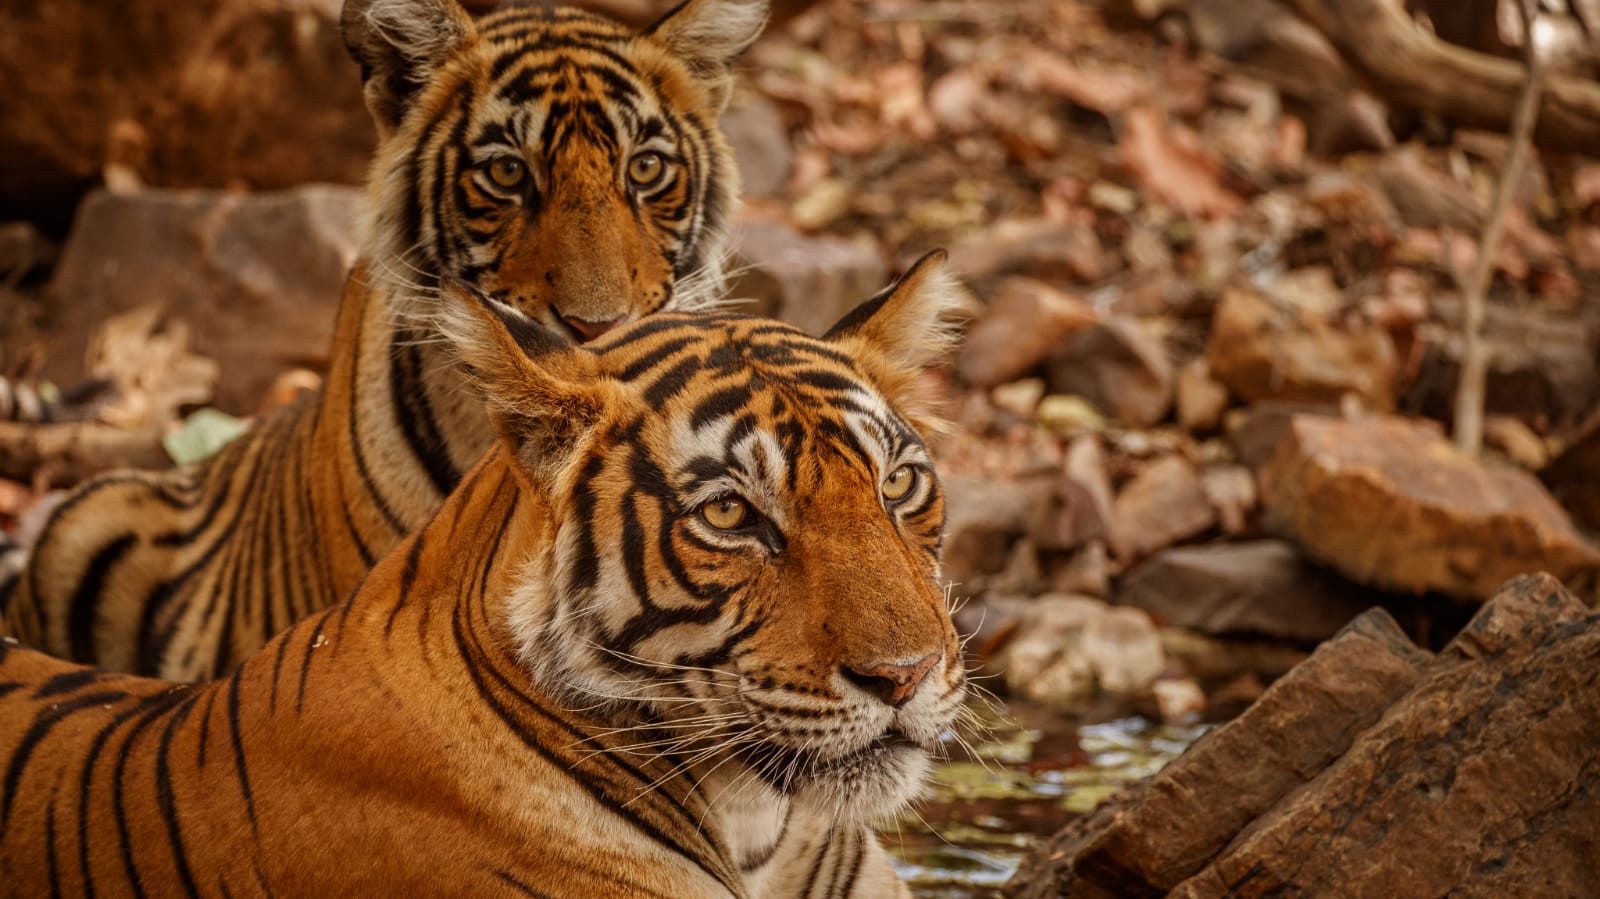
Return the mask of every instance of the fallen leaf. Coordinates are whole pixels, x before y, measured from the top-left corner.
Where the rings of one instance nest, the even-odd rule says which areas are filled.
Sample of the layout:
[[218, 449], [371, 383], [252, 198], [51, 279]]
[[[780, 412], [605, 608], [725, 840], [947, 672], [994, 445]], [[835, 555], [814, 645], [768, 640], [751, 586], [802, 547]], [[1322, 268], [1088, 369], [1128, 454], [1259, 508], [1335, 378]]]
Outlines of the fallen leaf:
[[1209, 218], [1231, 215], [1241, 208], [1242, 200], [1220, 183], [1220, 166], [1191, 129], [1168, 122], [1162, 112], [1150, 106], [1140, 106], [1129, 111], [1124, 118], [1119, 147], [1123, 163], [1152, 198], [1190, 215]]

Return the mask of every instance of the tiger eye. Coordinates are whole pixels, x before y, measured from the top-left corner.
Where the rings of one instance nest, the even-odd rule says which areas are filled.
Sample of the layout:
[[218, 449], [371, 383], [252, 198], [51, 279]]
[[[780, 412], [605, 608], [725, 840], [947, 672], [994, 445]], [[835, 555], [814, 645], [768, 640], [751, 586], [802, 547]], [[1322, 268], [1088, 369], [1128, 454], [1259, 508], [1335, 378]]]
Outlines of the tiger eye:
[[501, 188], [511, 189], [520, 185], [526, 176], [527, 169], [522, 160], [512, 156], [499, 156], [491, 161], [488, 168], [490, 179]]
[[708, 502], [701, 507], [701, 514], [707, 523], [716, 528], [724, 530], [733, 530], [744, 524], [748, 516], [748, 506], [744, 501], [733, 497], [726, 497]]
[[901, 499], [909, 493], [915, 481], [915, 474], [909, 466], [901, 466], [890, 473], [883, 483], [881, 488], [884, 497], [892, 501]]
[[634, 156], [629, 163], [627, 172], [630, 180], [635, 186], [644, 187], [652, 184], [659, 180], [665, 168], [665, 163], [661, 154], [654, 152], [644, 152]]

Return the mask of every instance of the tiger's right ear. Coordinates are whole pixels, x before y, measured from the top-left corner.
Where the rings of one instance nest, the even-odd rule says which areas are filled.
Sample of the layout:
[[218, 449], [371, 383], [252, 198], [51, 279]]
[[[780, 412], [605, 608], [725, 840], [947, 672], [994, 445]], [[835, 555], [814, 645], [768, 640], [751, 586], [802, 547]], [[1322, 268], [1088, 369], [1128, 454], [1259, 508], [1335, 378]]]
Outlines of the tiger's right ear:
[[361, 68], [365, 101], [382, 137], [396, 130], [416, 94], [475, 28], [469, 15], [453, 0], [345, 0], [341, 16], [341, 31], [348, 51]]
[[524, 469], [548, 487], [568, 465], [586, 435], [596, 426], [608, 406], [608, 388], [615, 385], [600, 378], [594, 355], [570, 344], [534, 320], [490, 298], [463, 281], [447, 277], [441, 281], [436, 324], [452, 346], [468, 379], [485, 401], [498, 434]]

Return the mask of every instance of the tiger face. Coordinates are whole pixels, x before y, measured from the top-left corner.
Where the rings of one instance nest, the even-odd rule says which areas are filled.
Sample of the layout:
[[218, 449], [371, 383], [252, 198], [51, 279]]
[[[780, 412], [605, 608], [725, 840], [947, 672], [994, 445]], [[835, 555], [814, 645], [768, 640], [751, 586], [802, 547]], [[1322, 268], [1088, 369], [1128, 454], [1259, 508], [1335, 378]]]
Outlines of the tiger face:
[[729, 64], [758, 34], [766, 15], [766, 0], [691, 0], [640, 34], [599, 16], [560, 7], [510, 5], [475, 22], [452, 0], [348, 0], [342, 18], [347, 46], [362, 67], [366, 100], [381, 135], [370, 183], [374, 194], [369, 232], [378, 245], [379, 274], [404, 287], [442, 276], [457, 278], [569, 339], [588, 340], [621, 323], [667, 308], [693, 308], [716, 299], [722, 283], [721, 255], [727, 220], [738, 193], [737, 169], [716, 124], [731, 92]]
[[896, 809], [916, 793], [941, 732], [951, 724], [965, 695], [964, 669], [938, 578], [944, 498], [917, 426], [928, 424], [916, 390], [919, 367], [946, 345], [937, 322], [958, 296], [938, 259], [931, 259], [818, 339], [776, 322], [739, 316], [660, 316], [616, 331], [581, 349], [556, 350], [554, 337], [486, 296], [475, 301], [500, 317], [453, 315], [444, 324], [496, 411], [493, 415], [533, 490], [549, 501], [549, 557], [533, 560], [506, 613], [518, 647], [539, 686], [573, 709], [601, 709], [620, 727], [651, 726], [666, 736], [652, 746], [690, 759], [731, 761], [752, 783], [840, 816], [860, 818]]

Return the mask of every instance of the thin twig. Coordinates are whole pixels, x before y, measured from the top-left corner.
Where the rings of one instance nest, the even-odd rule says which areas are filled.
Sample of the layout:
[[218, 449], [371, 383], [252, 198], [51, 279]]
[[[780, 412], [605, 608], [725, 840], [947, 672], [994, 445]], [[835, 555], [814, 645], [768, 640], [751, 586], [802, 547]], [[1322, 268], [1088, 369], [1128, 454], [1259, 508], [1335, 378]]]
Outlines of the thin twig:
[[1454, 440], [1457, 448], [1474, 455], [1481, 449], [1487, 373], [1490, 359], [1482, 333], [1486, 316], [1487, 294], [1511, 201], [1520, 180], [1538, 115], [1545, 73], [1544, 57], [1537, 45], [1538, 0], [1523, 0], [1520, 5], [1524, 27], [1524, 57], [1527, 68], [1527, 78], [1519, 94], [1512, 122], [1509, 152], [1497, 186], [1469, 280], [1459, 285], [1462, 295], [1462, 356], [1454, 410]]

